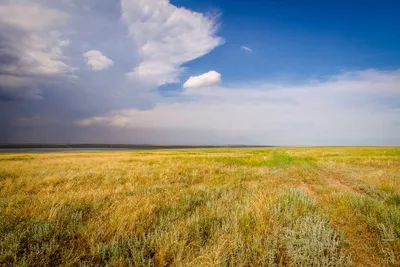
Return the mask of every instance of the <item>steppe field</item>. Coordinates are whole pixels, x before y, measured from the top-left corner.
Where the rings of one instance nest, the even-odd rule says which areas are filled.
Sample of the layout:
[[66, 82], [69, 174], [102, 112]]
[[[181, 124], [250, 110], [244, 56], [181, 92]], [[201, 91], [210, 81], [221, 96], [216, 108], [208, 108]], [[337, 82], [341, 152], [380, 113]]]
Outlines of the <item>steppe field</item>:
[[322, 148], [265, 148], [84, 152], [22, 153], [0, 153], [0, 266], [264, 266], [400, 266], [400, 148], [379, 147], [359, 148], [326, 147]]

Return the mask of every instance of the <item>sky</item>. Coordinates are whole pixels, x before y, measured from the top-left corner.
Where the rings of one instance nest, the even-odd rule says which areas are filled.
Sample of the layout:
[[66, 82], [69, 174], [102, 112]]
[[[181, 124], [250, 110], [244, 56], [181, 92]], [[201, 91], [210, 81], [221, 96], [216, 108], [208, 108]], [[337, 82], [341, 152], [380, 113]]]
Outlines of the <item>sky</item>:
[[398, 14], [400, 2], [392, 0], [373, 1], [259, 0], [246, 1], [232, 0], [29, 0], [0, 0], [0, 143], [100, 143], [179, 144], [317, 145], [400, 145], [400, 18]]

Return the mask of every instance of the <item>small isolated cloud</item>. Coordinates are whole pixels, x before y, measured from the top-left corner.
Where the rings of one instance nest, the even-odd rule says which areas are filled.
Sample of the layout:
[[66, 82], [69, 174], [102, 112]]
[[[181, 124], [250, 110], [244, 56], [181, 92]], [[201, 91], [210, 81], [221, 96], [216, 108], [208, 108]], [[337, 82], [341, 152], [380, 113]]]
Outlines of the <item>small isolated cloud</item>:
[[210, 71], [208, 72], [198, 76], [192, 76], [184, 83], [183, 87], [187, 89], [190, 88], [198, 88], [205, 87], [217, 84], [217, 83], [221, 82], [221, 74], [215, 71]]
[[250, 48], [246, 46], [242, 46], [239, 48], [243, 51], [247, 52], [251, 52], [254, 51]]
[[63, 40], [59, 42], [59, 46], [61, 47], [65, 47], [70, 45], [70, 40], [66, 39], [68, 40]]
[[86, 59], [87, 64], [92, 67], [93, 70], [96, 71], [104, 70], [109, 68], [113, 65], [113, 61], [104, 55], [100, 51], [96, 50], [91, 50], [83, 54]]
[[122, 115], [118, 115], [118, 114], [111, 117], [96, 117], [84, 119], [81, 120], [76, 122], [76, 124], [83, 127], [93, 125], [109, 125], [113, 127], [124, 127], [128, 125], [130, 121], [125, 117]]

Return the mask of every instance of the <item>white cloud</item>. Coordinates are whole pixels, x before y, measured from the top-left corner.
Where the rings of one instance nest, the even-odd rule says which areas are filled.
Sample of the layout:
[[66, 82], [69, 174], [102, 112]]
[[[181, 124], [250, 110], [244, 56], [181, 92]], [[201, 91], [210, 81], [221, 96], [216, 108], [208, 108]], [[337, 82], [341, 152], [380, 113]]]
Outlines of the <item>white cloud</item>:
[[64, 12], [53, 9], [46, 8], [36, 4], [2, 4], [0, 7], [0, 82], [0, 99], [38, 98], [34, 95], [41, 93], [37, 88], [47, 82], [49, 76], [70, 76], [75, 69], [64, 62], [65, 58], [61, 50], [70, 43], [68, 40], [63, 40], [59, 29], [65, 26], [68, 15]]
[[129, 120], [124, 116], [120, 115], [116, 114], [118, 115], [114, 115], [111, 117], [95, 117], [78, 121], [77, 124], [80, 126], [101, 125], [107, 124], [108, 125], [118, 127], [124, 127], [128, 125], [129, 124]]
[[83, 54], [86, 59], [87, 64], [92, 67], [93, 70], [97, 71], [104, 70], [109, 68], [113, 65], [113, 61], [101, 53], [100, 51], [96, 50], [91, 50]]
[[186, 88], [198, 88], [205, 87], [217, 84], [217, 83], [221, 82], [221, 74], [215, 71], [210, 71], [208, 72], [198, 76], [192, 76], [184, 83], [183, 87]]
[[160, 85], [179, 82], [179, 75], [184, 70], [180, 65], [200, 57], [208, 53], [216, 47], [223, 43], [223, 40], [215, 35], [217, 27], [215, 20], [202, 14], [172, 5], [168, 0], [122, 0], [121, 3], [123, 13], [122, 17], [129, 29], [129, 34], [134, 41], [142, 59], [140, 63], [134, 68], [130, 75], [156, 85]]
[[0, 16], [1, 22], [17, 28], [26, 30], [31, 31], [42, 30], [45, 28], [53, 27], [55, 23], [56, 24], [65, 23], [68, 17], [66, 13], [57, 10], [45, 8], [37, 4], [8, 4], [4, 5], [0, 5]]
[[63, 40], [59, 42], [59, 46], [61, 47], [65, 47], [70, 45], [70, 40], [66, 39], [68, 40]]
[[[381, 72], [374, 70], [368, 70], [335, 76], [326, 81], [313, 81], [298, 85], [266, 84], [260, 84], [254, 87], [233, 87], [229, 88], [219, 87], [209, 90], [198, 90], [192, 92], [190, 101], [179, 99], [172, 102], [160, 103], [153, 109], [149, 110], [128, 109], [112, 112], [107, 115], [84, 119], [77, 122], [81, 126], [101, 125], [109, 127], [143, 128], [161, 131], [172, 129], [196, 130], [229, 137], [239, 137], [243, 140], [267, 144], [304, 145], [329, 144], [359, 144], [366, 140], [397, 140], [400, 135], [400, 107], [394, 108], [375, 98], [377, 94], [392, 99], [398, 99], [400, 95], [400, 71], [386, 72]], [[340, 143], [341, 140], [349, 143]]]
[[[19, 5], [17, 4], [10, 4], [8, 5], [0, 5], [0, 26], [3, 31], [2, 36], [6, 42], [2, 43], [3, 53], [9, 56], [12, 53], [16, 60], [12, 62], [8, 62], [0, 67], [4, 71], [20, 75], [41, 75], [64, 74], [72, 71], [72, 68], [62, 61], [62, 57], [61, 47], [66, 45], [65, 41], [60, 40], [61, 35], [56, 28], [66, 23], [67, 14], [57, 10], [45, 8], [38, 5], [32, 4]], [[8, 46], [12, 45], [12, 49]]]
[[241, 46], [240, 49], [247, 52], [252, 52], [252, 49], [246, 46]]

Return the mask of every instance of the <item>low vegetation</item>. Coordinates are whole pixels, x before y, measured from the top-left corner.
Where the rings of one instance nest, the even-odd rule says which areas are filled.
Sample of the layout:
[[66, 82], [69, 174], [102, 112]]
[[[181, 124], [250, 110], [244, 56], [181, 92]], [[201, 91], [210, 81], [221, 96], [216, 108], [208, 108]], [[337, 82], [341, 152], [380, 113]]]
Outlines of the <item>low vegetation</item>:
[[0, 266], [106, 265], [111, 266], [400, 266], [400, 148], [239, 148], [233, 149], [89, 152], [21, 153], [0, 153]]

